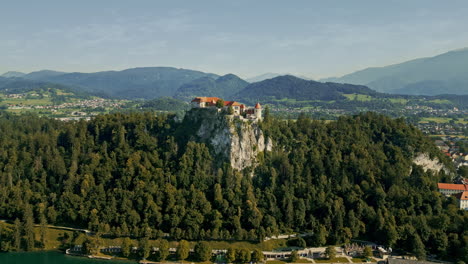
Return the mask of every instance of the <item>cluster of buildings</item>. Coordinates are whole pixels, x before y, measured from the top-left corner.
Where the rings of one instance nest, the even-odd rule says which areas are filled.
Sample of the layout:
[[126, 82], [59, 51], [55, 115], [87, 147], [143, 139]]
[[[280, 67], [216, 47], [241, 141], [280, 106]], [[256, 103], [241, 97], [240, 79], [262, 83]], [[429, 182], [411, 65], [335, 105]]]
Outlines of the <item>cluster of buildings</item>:
[[120, 108], [125, 102], [103, 99], [91, 99], [89, 100], [80, 100], [75, 102], [63, 103], [59, 105], [33, 105], [13, 104], [9, 104], [9, 109], [53, 109], [51, 110], [70, 108], [96, 108], [101, 107], [116, 108]]
[[235, 101], [224, 101], [223, 99], [216, 97], [195, 97], [191, 102], [192, 108], [207, 108], [216, 109], [219, 111], [224, 111], [228, 112], [232, 111], [232, 115], [242, 120], [262, 120], [262, 108], [259, 102], [253, 107], [248, 107], [245, 105]]
[[25, 93], [21, 93], [19, 94], [6, 94], [5, 97], [7, 98], [16, 99], [20, 99], [24, 98], [28, 96], [33, 97], [38, 97], [42, 96], [45, 97], [49, 97], [46, 95], [40, 95], [36, 93], [30, 93], [32, 94]]
[[435, 143], [438, 148], [447, 156], [452, 159], [452, 161], [457, 168], [463, 166], [468, 166], [468, 153], [466, 153], [460, 152], [460, 147], [455, 144], [459, 141], [466, 140], [458, 137], [449, 136], [445, 136], [440, 140], [435, 140]]
[[447, 196], [453, 196], [458, 199], [459, 208], [464, 210], [468, 210], [468, 182], [465, 183], [467, 184], [458, 184], [442, 183], [438, 183], [438, 186], [439, 192]]
[[431, 135], [439, 135], [458, 136], [463, 135], [466, 130], [468, 129], [468, 124], [466, 123], [460, 123], [452, 122], [444, 123], [428, 122], [426, 123], [418, 123], [417, 126], [423, 133]]

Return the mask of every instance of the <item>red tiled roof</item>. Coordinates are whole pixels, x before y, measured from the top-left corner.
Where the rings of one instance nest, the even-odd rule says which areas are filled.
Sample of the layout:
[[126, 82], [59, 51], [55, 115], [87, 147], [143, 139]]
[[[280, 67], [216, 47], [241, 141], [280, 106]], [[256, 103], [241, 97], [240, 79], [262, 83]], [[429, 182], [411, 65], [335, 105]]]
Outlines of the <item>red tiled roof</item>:
[[[197, 97], [190, 102], [193, 102], [199, 103], [203, 102], [207, 103], [209, 105], [214, 105], [218, 102], [217, 101], [221, 100], [221, 98], [215, 97]], [[245, 105], [235, 101], [224, 101], [224, 106], [238, 106], [241, 108], [245, 108]]]
[[460, 200], [468, 200], [468, 191], [464, 191], [464, 192], [459, 193], [454, 196]]
[[457, 190], [464, 191], [468, 191], [468, 185], [460, 184], [452, 184], [442, 183], [438, 183], [438, 188], [441, 189]]
[[235, 101], [224, 101], [224, 105], [227, 106], [240, 106], [243, 105]]
[[194, 102], [207, 102], [214, 103], [212, 102], [216, 103], [219, 100], [221, 99], [217, 97], [196, 97], [196, 98], [191, 101]]
[[255, 109], [260, 109], [261, 107], [260, 103], [257, 102], [255, 106]]

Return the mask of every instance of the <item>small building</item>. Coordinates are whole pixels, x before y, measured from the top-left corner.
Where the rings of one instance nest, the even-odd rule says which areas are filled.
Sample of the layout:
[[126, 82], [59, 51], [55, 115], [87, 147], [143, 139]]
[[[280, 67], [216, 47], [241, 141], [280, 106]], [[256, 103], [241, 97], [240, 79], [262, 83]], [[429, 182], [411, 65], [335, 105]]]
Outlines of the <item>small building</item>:
[[468, 210], [468, 191], [463, 191], [465, 192], [458, 193], [454, 195], [457, 199], [459, 204], [459, 208], [464, 210]]
[[441, 193], [447, 196], [452, 196], [450, 195], [461, 193], [467, 191], [468, 191], [468, 185], [462, 184], [456, 184], [442, 183], [438, 183], [438, 188]]
[[[308, 258], [321, 258], [326, 257], [326, 247], [318, 247], [316, 248], [308, 248], [300, 249], [296, 251], [299, 257]], [[292, 251], [290, 248], [289, 250], [281, 251], [263, 251], [266, 260], [283, 260], [287, 259], [291, 257]], [[335, 247], [336, 252], [338, 257], [339, 256], [344, 256], [345, 253], [342, 247]]]

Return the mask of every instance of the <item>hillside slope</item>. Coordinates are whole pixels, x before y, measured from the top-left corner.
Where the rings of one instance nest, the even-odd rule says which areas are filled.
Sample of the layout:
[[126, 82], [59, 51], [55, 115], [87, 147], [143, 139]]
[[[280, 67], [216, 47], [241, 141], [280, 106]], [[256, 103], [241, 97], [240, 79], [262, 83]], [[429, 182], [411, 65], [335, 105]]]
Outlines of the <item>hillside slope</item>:
[[177, 91], [174, 96], [176, 98], [181, 100], [188, 101], [192, 99], [197, 96], [212, 96], [224, 98], [228, 98], [245, 88], [249, 84], [237, 76], [233, 74], [227, 74], [216, 79], [209, 77], [203, 77], [182, 85]]
[[[145, 68], [136, 68], [119, 71], [108, 71], [92, 73], [76, 73], [56, 74], [40, 76], [36, 73], [33, 77], [34, 79], [52, 82], [61, 84], [77, 86], [87, 91], [107, 94], [112, 97], [128, 99], [134, 99], [138, 98], [149, 99], [166, 96], [173, 96], [176, 91], [181, 85], [201, 77], [209, 76], [216, 78], [217, 75], [190, 70], [165, 67], [147, 67]], [[25, 78], [32, 78], [29, 73]]]
[[336, 82], [366, 85], [371, 88], [381, 92], [412, 94], [432, 95], [452, 93], [455, 94], [468, 94], [468, 48], [445, 53], [437, 56], [418, 59], [384, 67], [366, 69], [349, 74], [339, 78], [333, 78], [325, 79]]
[[[465, 223], [468, 219], [468, 211], [457, 210], [456, 200], [437, 193], [437, 182], [451, 177], [442, 172], [428, 171], [414, 164], [414, 158], [422, 152], [448, 166], [452, 164], [422, 132], [404, 121], [370, 113], [346, 117], [330, 122], [313, 121], [303, 116], [293, 121], [276, 120], [268, 116], [259, 124], [241, 123], [213, 110], [212, 120], [218, 124], [210, 129], [204, 125], [209, 109], [197, 109], [186, 115], [183, 122], [177, 122], [175, 117], [150, 113], [118, 113], [96, 117], [88, 122], [64, 122], [33, 116], [15, 116], [0, 112], [0, 146], [0, 163], [6, 164], [0, 172], [0, 217], [10, 219], [24, 219], [31, 223], [44, 218], [48, 223], [81, 227], [118, 237], [159, 238], [166, 232], [173, 240], [240, 240], [261, 241], [267, 236], [280, 233], [311, 232], [305, 243], [310, 247], [350, 243], [350, 239], [364, 239], [409, 252], [423, 259], [427, 253], [468, 261], [468, 243]], [[272, 139], [271, 151], [261, 151], [250, 158], [259, 161], [255, 168], [233, 169], [223, 151], [217, 152], [217, 147], [227, 147], [238, 156], [244, 154], [242, 147], [234, 149], [231, 143], [247, 135], [253, 140], [243, 140], [240, 146], [249, 145], [252, 154], [261, 149], [259, 140], [262, 135]], [[1, 237], [12, 242], [12, 232]]]
[[378, 93], [364, 86], [346, 84], [332, 83], [324, 83], [313, 81], [304, 80], [290, 75], [285, 75], [250, 84], [234, 96], [236, 98], [243, 101], [251, 103], [257, 101], [262, 101], [267, 102], [277, 100], [292, 99], [300, 101], [307, 100], [323, 100], [327, 101], [336, 100], [343, 100], [347, 98], [342, 95], [342, 93], [349, 94], [355, 93], [371, 95]]
[[9, 71], [5, 73], [0, 76], [0, 77], [11, 78], [18, 77], [22, 77], [26, 74], [25, 73], [14, 71]]
[[59, 89], [64, 92], [69, 93], [77, 97], [88, 97], [95, 94], [89, 93], [76, 88], [65, 85], [47, 82], [44, 81], [28, 80], [21, 78], [4, 78], [0, 77], [0, 93], [7, 94], [16, 94], [32, 92], [40, 92], [46, 90], [50, 88], [55, 89]]

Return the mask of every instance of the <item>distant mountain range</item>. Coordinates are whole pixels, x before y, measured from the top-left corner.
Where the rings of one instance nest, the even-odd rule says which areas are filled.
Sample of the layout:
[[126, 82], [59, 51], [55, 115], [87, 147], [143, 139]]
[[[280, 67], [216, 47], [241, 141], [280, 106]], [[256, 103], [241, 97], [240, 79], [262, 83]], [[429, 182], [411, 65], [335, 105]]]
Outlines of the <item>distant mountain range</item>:
[[265, 73], [260, 75], [244, 79], [250, 83], [259, 82], [264, 80], [273, 78], [284, 75], [285, 74], [273, 73]]
[[212, 96], [224, 98], [228, 98], [245, 88], [249, 83], [243, 80], [237, 76], [232, 74], [228, 74], [218, 78], [208, 77], [208, 76], [197, 79], [182, 85], [177, 91], [173, 97], [181, 100], [188, 101], [192, 99], [197, 96]]
[[18, 77], [22, 77], [27, 74], [24, 73], [15, 71], [10, 71], [8, 72], [7, 72], [1, 75], [0, 77], [11, 78]]
[[119, 71], [107, 71], [92, 73], [67, 73], [45, 70], [22, 75], [21, 78], [29, 80], [33, 80], [59, 84], [81, 88], [84, 91], [99, 94], [105, 94], [114, 98], [136, 99], [140, 98], [149, 99], [166, 96], [173, 96], [177, 90], [181, 85], [203, 77], [219, 78], [217, 74], [206, 73], [198, 71], [165, 67], [148, 67], [144, 68], [136, 68]]
[[265, 80], [274, 78], [279, 76], [290, 75], [295, 76], [299, 78], [307, 80], [311, 80], [312, 79], [305, 76], [304, 76], [292, 74], [288, 74], [272, 73], [265, 73], [263, 74], [245, 79], [246, 81], [250, 83], [259, 82]]
[[454, 107], [462, 109], [467, 109], [468, 105], [468, 95], [440, 95], [434, 96], [416, 95], [394, 94], [383, 93], [372, 90], [368, 86], [327, 82], [319, 82], [306, 80], [289, 75], [285, 75], [250, 84], [236, 94], [232, 96], [232, 99], [251, 105], [257, 102], [273, 105], [276, 109], [285, 108], [303, 109], [308, 108], [337, 110], [350, 112], [371, 111], [383, 111], [386, 113], [400, 113], [403, 108], [407, 107], [431, 107], [435, 109], [453, 109]]
[[330, 78], [324, 79], [321, 81], [329, 81], [365, 85], [380, 92], [417, 95], [459, 94], [468, 94], [468, 48], [452, 51], [433, 57], [417, 59], [398, 64], [382, 67], [366, 69], [349, 74], [339, 78]]
[[[333, 100], [343, 98], [338, 89], [358, 89], [365, 93], [371, 91], [366, 87], [385, 93], [415, 95], [468, 94], [468, 48], [445, 53], [434, 57], [418, 59], [398, 64], [377, 68], [370, 68], [352, 73], [339, 78], [330, 78], [322, 80], [324, 83], [307, 80], [289, 75], [279, 75], [275, 73], [268, 73], [252, 78], [244, 80], [233, 74], [228, 74], [221, 77], [215, 74], [192, 70], [167, 67], [154, 67], [136, 68], [119, 71], [106, 71], [91, 73], [68, 73], [56, 71], [44, 70], [26, 74], [19, 72], [7, 72], [1, 76], [7, 79], [18, 79], [60, 84], [94, 94], [124, 99], [152, 99], [162, 97], [172, 97], [186, 101], [195, 96], [212, 96], [256, 99], [269, 98], [296, 98], [300, 100]], [[350, 86], [350, 84], [359, 85], [361, 86]]]

